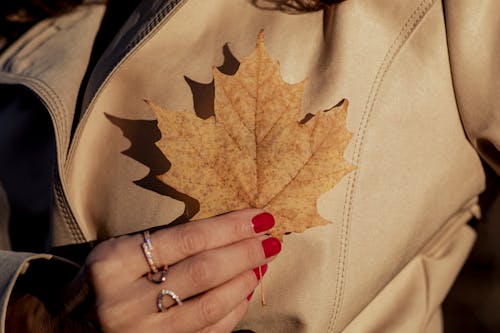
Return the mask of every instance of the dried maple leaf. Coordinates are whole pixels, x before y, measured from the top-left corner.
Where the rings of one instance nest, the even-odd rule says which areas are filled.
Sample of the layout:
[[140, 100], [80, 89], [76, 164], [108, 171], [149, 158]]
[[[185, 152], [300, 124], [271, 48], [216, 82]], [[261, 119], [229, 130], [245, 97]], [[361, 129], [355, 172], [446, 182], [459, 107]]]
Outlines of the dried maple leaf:
[[346, 174], [355, 168], [343, 159], [343, 152], [351, 137], [345, 126], [348, 104], [346, 100], [331, 109], [302, 117], [301, 106], [306, 80], [295, 84], [288, 84], [281, 79], [279, 63], [272, 60], [264, 46], [264, 36], [260, 32], [255, 50], [248, 57], [243, 59], [236, 75], [225, 75], [217, 69], [213, 71], [215, 86], [214, 116], [203, 120], [190, 111], [178, 112], [162, 108], [151, 102], [147, 102], [158, 118], [158, 125], [162, 133], [162, 139], [156, 144], [172, 164], [169, 171], [159, 176], [160, 180], [178, 190], [200, 201], [200, 209], [194, 218], [202, 218], [248, 207], [264, 208], [275, 216], [277, 223], [270, 234], [281, 238], [287, 232], [303, 232], [305, 229], [329, 223], [317, 213], [316, 203], [319, 196], [334, 186]]

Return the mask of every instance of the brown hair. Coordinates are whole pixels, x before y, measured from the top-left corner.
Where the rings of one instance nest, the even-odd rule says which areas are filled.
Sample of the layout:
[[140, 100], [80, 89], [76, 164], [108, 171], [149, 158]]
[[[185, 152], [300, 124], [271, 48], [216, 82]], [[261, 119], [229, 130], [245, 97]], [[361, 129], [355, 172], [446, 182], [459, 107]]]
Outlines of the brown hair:
[[[46, 17], [57, 15], [68, 11], [85, 1], [83, 0], [18, 0], [14, 1], [4, 1], [0, 2], [0, 19], [2, 23], [19, 24], [37, 21]], [[273, 3], [280, 7], [288, 7], [297, 10], [318, 10], [334, 3], [342, 2], [344, 0], [253, 0], [254, 3], [261, 2]]]
[[16, 39], [35, 23], [45, 18], [67, 12], [83, 2], [83, 0], [18, 0], [14, 1], [0, 1], [0, 51], [6, 46]]
[[263, 9], [274, 10], [278, 10], [291, 13], [301, 13], [311, 11], [316, 11], [324, 9], [330, 5], [337, 3], [343, 2], [345, 0], [252, 0], [252, 3], [256, 6]]
[[[35, 23], [45, 18], [65, 13], [84, 2], [84, 0], [18, 0], [12, 1], [0, 0], [0, 52], [8, 45], [22, 34]], [[257, 7], [265, 9], [281, 10], [287, 12], [296, 13], [321, 10], [330, 5], [344, 1], [345, 0], [251, 0]], [[109, 2], [106, 0], [94, 0], [94, 2]]]
[[2, 14], [2, 20], [12, 22], [24, 23], [27, 22], [41, 19], [50, 16], [69, 11], [77, 5], [83, 2], [83, 0], [19, 0], [9, 2], [5, 1], [0, 4], [0, 11]]

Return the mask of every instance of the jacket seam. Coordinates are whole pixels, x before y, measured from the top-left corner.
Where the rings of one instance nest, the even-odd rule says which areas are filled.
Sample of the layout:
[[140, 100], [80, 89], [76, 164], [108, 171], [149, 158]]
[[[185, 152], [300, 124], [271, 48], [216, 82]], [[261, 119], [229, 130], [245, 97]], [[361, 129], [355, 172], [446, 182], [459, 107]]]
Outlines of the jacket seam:
[[399, 52], [409, 39], [418, 26], [437, 0], [422, 0], [406, 21], [398, 34], [387, 51], [378, 70], [370, 90], [361, 118], [356, 137], [352, 159], [353, 164], [358, 167], [348, 176], [347, 189], [343, 209], [343, 219], [340, 234], [341, 234], [336, 287], [332, 307], [328, 328], [328, 332], [333, 332], [336, 326], [338, 317], [342, 310], [346, 276], [347, 274], [346, 265], [348, 258], [348, 249], [350, 224], [352, 216], [354, 191], [358, 180], [358, 172], [361, 162], [361, 151], [365, 141], [365, 135], [371, 115], [381, 87], [386, 75]]
[[[452, 236], [456, 235], [462, 228], [466, 228], [470, 227], [465, 222], [461, 223], [460, 221], [468, 220], [473, 214], [474, 207], [478, 207], [477, 200], [477, 196], [475, 196], [458, 210], [447, 218], [445, 222], [416, 253], [413, 258], [412, 258], [404, 264], [401, 270], [411, 264], [415, 259], [424, 257], [427, 258], [433, 258], [439, 255], [438, 251], [443, 248], [443, 246], [447, 244]], [[373, 297], [349, 322], [347, 326], [351, 324], [384, 290], [397, 277], [400, 272], [396, 272], [390, 279]], [[426, 320], [421, 324], [426, 326], [429, 319], [426, 316]], [[429, 309], [429, 304], [426, 303], [426, 308]], [[430, 282], [426, 279], [427, 286]], [[418, 332], [424, 332], [422, 329]], [[425, 302], [429, 302], [427, 298]]]
[[68, 231], [71, 236], [74, 243], [82, 243], [86, 241], [86, 239], [81, 230], [70, 208], [64, 193], [63, 187], [61, 182], [60, 175], [58, 168], [57, 167], [55, 171], [54, 192], [54, 196], [56, 200], [59, 209], [62, 215], [66, 227]]
[[[28, 60], [31, 55], [35, 53], [47, 43], [50, 41], [61, 31], [72, 29], [76, 25], [83, 20], [87, 19], [90, 13], [90, 8], [88, 4], [79, 6], [77, 9], [82, 11], [81, 16], [71, 23], [66, 26], [61, 26], [58, 17], [49, 18], [46, 22], [42, 21], [29, 30], [29, 35], [20, 39], [18, 43], [12, 44], [0, 58], [0, 65], [3, 69], [5, 71], [9, 72], [16, 62], [20, 61], [22, 62]], [[38, 41], [38, 37], [50, 29], [52, 30], [42, 39]], [[19, 54], [23, 53], [27, 47], [35, 47], [26, 54], [19, 56]], [[34, 34], [35, 30], [39, 30]]]
[[[173, 12], [175, 8], [185, 0], [164, 0], [165, 4], [161, 11], [156, 14], [139, 32], [126, 46], [119, 54], [116, 61], [112, 59], [112, 63], [107, 70], [101, 81], [99, 82], [98, 87], [92, 94], [88, 102], [85, 102], [86, 98], [84, 100], [79, 121], [71, 143], [68, 148], [68, 153], [66, 157], [67, 162], [71, 160], [74, 152], [75, 147], [80, 137], [81, 132], [89, 116], [89, 112], [103, 88], [106, 86], [110, 79], [116, 71], [135, 51], [148, 36]], [[99, 67], [99, 62], [94, 69], [94, 71]], [[64, 171], [66, 174], [69, 170], [65, 169]]]
[[[10, 72], [16, 63], [20, 62], [24, 62], [31, 54], [35, 53], [55, 35], [58, 31], [55, 25], [55, 19], [51, 19], [46, 26], [40, 26], [40, 30], [36, 36], [29, 36], [32, 38], [25, 40], [21, 41], [24, 42], [16, 48], [2, 64], [3, 69]], [[37, 37], [47, 32], [48, 30], [48, 35], [42, 40], [37, 40]], [[21, 54], [27, 47], [35, 47], [27, 54]]]
[[64, 110], [64, 104], [57, 94], [41, 80], [13, 73], [1, 72], [0, 75], [0, 82], [7, 84], [20, 84], [28, 88], [38, 96], [45, 105], [51, 116], [54, 123], [56, 137], [58, 141], [58, 154], [63, 151], [62, 147], [66, 140], [65, 139], [67, 132], [64, 126], [62, 126], [64, 121], [56, 110], [63, 108]]

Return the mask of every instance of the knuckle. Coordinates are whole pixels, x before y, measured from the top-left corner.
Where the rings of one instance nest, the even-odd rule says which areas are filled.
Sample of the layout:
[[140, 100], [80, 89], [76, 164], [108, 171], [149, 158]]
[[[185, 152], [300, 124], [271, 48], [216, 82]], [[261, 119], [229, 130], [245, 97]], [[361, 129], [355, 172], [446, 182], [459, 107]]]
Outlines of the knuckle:
[[261, 245], [256, 243], [258, 243], [258, 241], [250, 241], [252, 242], [248, 242], [245, 246], [245, 258], [250, 264], [255, 265], [262, 261], [262, 252]]
[[115, 239], [111, 239], [97, 245], [88, 256], [85, 263], [85, 270], [95, 288], [105, 285], [107, 280], [111, 279], [112, 275], [120, 271], [117, 266], [121, 264], [123, 256], [120, 253], [120, 242]]
[[215, 323], [224, 317], [223, 304], [215, 297], [212, 294], [211, 297], [203, 297], [199, 299], [198, 305], [198, 309], [199, 315], [203, 325], [210, 325]]
[[89, 265], [104, 261], [107, 261], [109, 257], [109, 248], [108, 241], [99, 244], [91, 251], [86, 260], [86, 264]]
[[239, 220], [233, 219], [231, 224], [232, 228], [231, 232], [237, 237], [240, 238], [240, 237], [244, 237], [250, 234], [252, 228], [250, 223], [242, 223], [244, 222]]
[[93, 260], [86, 262], [85, 268], [86, 274], [91, 284], [97, 293], [102, 291], [106, 291], [106, 287], [109, 276], [112, 272], [112, 271], [106, 261]]
[[198, 252], [202, 249], [204, 249], [206, 244], [206, 240], [203, 234], [196, 228], [190, 225], [185, 225], [184, 227], [180, 228], [178, 238], [179, 245], [178, 248], [184, 256], [188, 256]]
[[116, 238], [111, 238], [97, 245], [91, 252], [87, 258], [86, 263], [99, 262], [111, 262], [116, 261], [116, 259], [121, 257], [120, 252], [122, 252], [122, 249], [120, 240]]
[[187, 273], [189, 278], [194, 286], [201, 289], [206, 289], [210, 284], [212, 282], [213, 276], [210, 266], [207, 259], [202, 258], [198, 258], [200, 259], [190, 261], [187, 267]]
[[97, 319], [102, 328], [106, 328], [110, 331], [113, 327], [113, 325], [116, 321], [116, 316], [115, 312], [112, 307], [108, 306], [105, 304], [97, 304], [95, 307], [95, 313], [97, 317]]
[[97, 261], [87, 261], [85, 268], [87, 274], [90, 279], [90, 281], [94, 283], [95, 285], [95, 282], [100, 280], [100, 276], [102, 271], [101, 267], [103, 268], [107, 267], [101, 263], [103, 262]]

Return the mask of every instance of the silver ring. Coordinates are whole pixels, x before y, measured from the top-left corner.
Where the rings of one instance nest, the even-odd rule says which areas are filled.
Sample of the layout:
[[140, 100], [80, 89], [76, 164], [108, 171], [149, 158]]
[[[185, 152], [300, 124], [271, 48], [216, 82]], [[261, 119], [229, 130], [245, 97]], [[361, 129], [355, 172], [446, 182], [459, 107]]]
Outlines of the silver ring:
[[152, 250], [153, 252], [154, 247], [151, 240], [149, 231], [144, 231], [143, 233], [144, 243], [142, 243], [142, 249], [151, 272], [153, 273], [157, 273], [158, 272], [158, 268], [155, 263], [153, 257]]
[[163, 297], [167, 295], [171, 297], [172, 299], [176, 301], [177, 305], [183, 305], [183, 303], [179, 296], [172, 291], [167, 289], [164, 289], [159, 292], [157, 299], [157, 304], [158, 312], [164, 312], [165, 310], [164, 306], [163, 305]]

